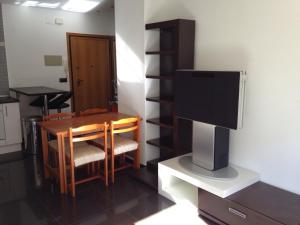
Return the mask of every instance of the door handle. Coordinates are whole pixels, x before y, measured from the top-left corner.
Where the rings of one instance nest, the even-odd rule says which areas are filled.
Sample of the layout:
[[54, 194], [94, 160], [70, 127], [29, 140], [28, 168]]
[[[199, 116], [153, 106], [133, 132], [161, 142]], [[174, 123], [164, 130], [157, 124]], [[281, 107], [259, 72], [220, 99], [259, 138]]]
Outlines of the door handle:
[[79, 85], [85, 80], [81, 79], [77, 79], [77, 86], [81, 86]]
[[5, 107], [6, 117], [8, 117], [8, 110], [6, 105]]

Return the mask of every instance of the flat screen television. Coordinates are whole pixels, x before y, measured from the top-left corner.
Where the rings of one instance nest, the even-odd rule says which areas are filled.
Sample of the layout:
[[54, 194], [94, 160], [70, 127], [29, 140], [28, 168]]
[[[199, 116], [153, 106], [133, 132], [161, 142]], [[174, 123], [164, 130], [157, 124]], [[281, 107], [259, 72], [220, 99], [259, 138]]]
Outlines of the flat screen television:
[[204, 71], [182, 70], [177, 70], [175, 77], [175, 113], [178, 117], [201, 122], [231, 129], [237, 129], [242, 127], [244, 91], [245, 75], [238, 71]]

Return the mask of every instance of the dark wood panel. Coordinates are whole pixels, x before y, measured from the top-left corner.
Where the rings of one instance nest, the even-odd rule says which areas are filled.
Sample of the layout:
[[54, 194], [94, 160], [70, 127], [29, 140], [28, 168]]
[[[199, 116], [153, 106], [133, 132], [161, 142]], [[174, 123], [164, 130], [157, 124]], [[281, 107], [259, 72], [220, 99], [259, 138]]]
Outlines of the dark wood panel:
[[257, 182], [257, 183], [235, 194], [228, 197], [228, 199], [239, 204], [249, 208], [253, 209], [258, 212], [285, 224], [298, 225], [300, 224], [300, 196], [295, 194], [278, 188], [267, 184], [262, 182]]
[[282, 224], [266, 216], [248, 208], [242, 206], [237, 203], [231, 201], [227, 199], [223, 199], [219, 197], [200, 189], [199, 189], [198, 193], [199, 199], [198, 203], [199, 205], [199, 210], [205, 212], [222, 221], [227, 224], [234, 225], [282, 225]]

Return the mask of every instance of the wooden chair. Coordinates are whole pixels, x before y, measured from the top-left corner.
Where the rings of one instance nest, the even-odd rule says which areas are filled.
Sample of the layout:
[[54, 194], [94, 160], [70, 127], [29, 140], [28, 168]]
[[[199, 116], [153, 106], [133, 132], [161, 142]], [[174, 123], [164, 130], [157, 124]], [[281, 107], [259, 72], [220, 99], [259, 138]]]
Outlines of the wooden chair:
[[[135, 117], [133, 118], [122, 119], [117, 121], [111, 121], [110, 126], [110, 138], [108, 141], [109, 150], [111, 159], [111, 171], [112, 183], [114, 183], [115, 177], [115, 172], [129, 167], [133, 167], [136, 169], [140, 168], [140, 117]], [[119, 168], [115, 168], [115, 156], [120, 156], [125, 159], [127, 153], [134, 152], [134, 161], [132, 165], [123, 160], [123, 164]], [[102, 140], [97, 140], [94, 144], [97, 146], [103, 146], [104, 144]], [[133, 133], [133, 138], [122, 136], [127, 133]]]
[[[46, 159], [49, 161], [47, 162], [52, 161], [49, 163], [48, 164], [48, 168], [52, 176], [55, 176], [57, 181], [59, 181], [60, 180], [59, 175], [58, 157], [58, 153], [57, 151], [58, 147], [58, 143], [54, 136], [50, 135], [48, 137], [53, 140], [49, 140], [48, 143], [49, 153], [50, 158]], [[58, 113], [54, 114], [51, 114], [47, 116], [43, 116], [43, 121], [61, 120], [66, 119], [72, 118], [74, 115], [74, 113]]]
[[97, 114], [106, 113], [108, 112], [108, 110], [104, 108], [89, 108], [91, 109], [87, 109], [83, 111], [80, 111], [80, 116], [84, 116]]
[[[95, 179], [104, 179], [106, 187], [108, 184], [108, 165], [107, 142], [107, 132], [108, 126], [105, 122], [104, 124], [97, 124], [84, 126], [77, 128], [70, 128], [69, 133], [69, 144], [65, 148], [65, 152], [66, 158], [70, 165], [70, 186], [72, 197], [75, 197], [75, 186]], [[104, 160], [104, 176], [100, 175], [100, 170], [95, 174], [87, 178], [82, 179], [77, 181], [75, 179], [75, 168], [86, 165]], [[87, 141], [93, 141], [99, 140], [103, 140], [103, 149], [93, 145], [87, 143]]]

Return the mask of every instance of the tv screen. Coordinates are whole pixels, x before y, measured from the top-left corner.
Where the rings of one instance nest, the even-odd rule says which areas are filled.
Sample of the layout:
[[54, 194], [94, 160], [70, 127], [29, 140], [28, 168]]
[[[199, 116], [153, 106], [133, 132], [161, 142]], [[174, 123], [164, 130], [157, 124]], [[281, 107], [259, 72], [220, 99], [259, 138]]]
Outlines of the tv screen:
[[244, 79], [240, 72], [208, 71], [177, 70], [175, 77], [175, 110], [176, 116], [187, 119], [201, 122], [232, 129], [237, 129], [241, 127], [242, 118], [244, 87]]

